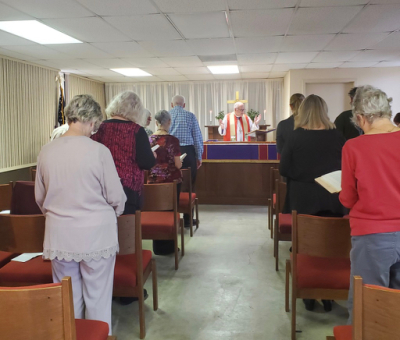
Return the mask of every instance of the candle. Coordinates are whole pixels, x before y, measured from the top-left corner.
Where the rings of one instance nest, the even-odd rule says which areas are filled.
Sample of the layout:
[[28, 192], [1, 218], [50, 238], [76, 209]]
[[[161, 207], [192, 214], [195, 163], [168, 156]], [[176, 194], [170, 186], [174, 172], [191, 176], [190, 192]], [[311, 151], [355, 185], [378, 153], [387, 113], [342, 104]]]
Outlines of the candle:
[[266, 110], [264, 110], [264, 120], [266, 123]]
[[212, 110], [210, 110], [210, 121], [212, 124]]

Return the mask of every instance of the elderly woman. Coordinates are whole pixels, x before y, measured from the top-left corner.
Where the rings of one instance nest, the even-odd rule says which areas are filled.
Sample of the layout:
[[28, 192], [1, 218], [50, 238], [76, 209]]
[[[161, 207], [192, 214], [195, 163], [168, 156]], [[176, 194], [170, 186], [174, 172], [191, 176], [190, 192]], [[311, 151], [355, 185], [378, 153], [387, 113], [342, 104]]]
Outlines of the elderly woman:
[[90, 95], [80, 95], [73, 98], [64, 111], [70, 127], [65, 134], [43, 147], [38, 157], [35, 190], [36, 201], [46, 218], [46, 224], [43, 257], [51, 260], [54, 282], [60, 282], [64, 276], [71, 276], [72, 281], [75, 317], [107, 321], [111, 335], [111, 308], [115, 259], [115, 255], [118, 250], [117, 223], [116, 216], [122, 214], [126, 198], [110, 152], [106, 147], [93, 141], [89, 137], [102, 120], [102, 113], [99, 105]]
[[147, 136], [151, 136], [153, 133], [153, 131], [148, 127], [150, 124], [152, 119], [151, 114], [151, 113], [148, 109], [144, 109], [145, 111], [145, 121], [144, 128], [146, 132]]
[[303, 94], [295, 93], [290, 98], [290, 107], [292, 114], [290, 117], [284, 120], [280, 121], [277, 127], [277, 134], [276, 138], [277, 150], [281, 154], [285, 143], [288, 139], [290, 134], [294, 131], [294, 118], [297, 116], [299, 107], [305, 98]]
[[155, 164], [155, 155], [151, 150], [148, 137], [143, 127], [137, 123], [141, 121], [144, 110], [140, 99], [136, 93], [130, 91], [126, 91], [117, 95], [107, 107], [106, 112], [108, 119], [101, 124], [97, 133], [91, 138], [103, 144], [110, 150], [112, 155], [127, 198], [124, 211], [124, 214], [132, 214], [141, 209], [142, 203], [142, 193], [144, 182], [144, 170], [150, 170]]
[[[310, 95], [300, 104], [298, 115], [295, 120], [294, 129], [285, 143], [281, 156], [280, 167], [281, 175], [287, 177], [287, 192], [284, 213], [290, 213], [294, 210], [301, 214], [306, 214], [322, 216], [343, 216], [346, 211], [339, 201], [338, 194], [332, 194], [315, 182], [315, 178], [331, 172], [341, 169], [341, 151], [346, 139], [335, 128], [334, 124], [329, 120], [327, 104], [322, 98], [316, 95]], [[313, 310], [316, 300], [304, 300], [307, 310]], [[332, 307], [331, 301], [323, 300], [325, 310], [330, 311]]]
[[[382, 91], [371, 86], [365, 86], [358, 88], [353, 101], [353, 120], [365, 133], [361, 136], [347, 141], [343, 149], [342, 164], [342, 190], [340, 194], [340, 199], [344, 206], [350, 208], [350, 221], [352, 240], [352, 249], [350, 254], [351, 264], [351, 276], [360, 275], [365, 283], [400, 289], [400, 179], [399, 175], [400, 153], [400, 128], [395, 126], [390, 120], [391, 116], [390, 98]], [[351, 319], [353, 303], [353, 291], [352, 286], [349, 293], [349, 310]]]
[[[182, 178], [182, 174], [180, 170], [182, 163], [180, 159], [181, 154], [179, 140], [175, 137], [169, 134], [169, 130], [171, 125], [171, 116], [167, 110], [160, 110], [155, 116], [157, 130], [150, 138], [150, 142], [151, 146], [159, 145], [159, 147], [156, 151], [157, 157], [156, 165], [150, 170], [148, 180], [149, 183], [166, 183], [176, 181], [178, 182], [177, 189], [177, 198], [179, 203], [180, 189]], [[167, 240], [155, 240], [153, 243], [153, 250], [156, 255], [164, 255], [174, 253], [174, 242]]]

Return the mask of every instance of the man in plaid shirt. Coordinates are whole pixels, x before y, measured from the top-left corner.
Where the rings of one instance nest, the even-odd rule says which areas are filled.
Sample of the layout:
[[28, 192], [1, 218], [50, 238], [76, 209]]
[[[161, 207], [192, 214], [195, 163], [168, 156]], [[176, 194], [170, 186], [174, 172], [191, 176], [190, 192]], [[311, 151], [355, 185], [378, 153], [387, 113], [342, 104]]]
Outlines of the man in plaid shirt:
[[[169, 133], [179, 139], [181, 154], [187, 153], [187, 155], [183, 162], [182, 168], [191, 168], [192, 185], [194, 190], [195, 182], [198, 168], [200, 168], [202, 162], [203, 146], [203, 139], [198, 122], [194, 114], [185, 110], [185, 99], [182, 95], [177, 95], [172, 98], [171, 105], [172, 109], [169, 111], [172, 121]], [[185, 214], [184, 216], [185, 226], [186, 227], [190, 226], [189, 215]]]

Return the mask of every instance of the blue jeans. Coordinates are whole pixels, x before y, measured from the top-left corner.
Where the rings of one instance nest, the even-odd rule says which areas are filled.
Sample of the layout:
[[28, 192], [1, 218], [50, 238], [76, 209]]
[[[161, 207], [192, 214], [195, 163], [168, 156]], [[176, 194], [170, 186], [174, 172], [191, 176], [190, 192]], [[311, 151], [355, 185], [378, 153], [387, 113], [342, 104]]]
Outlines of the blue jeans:
[[350, 288], [348, 301], [349, 319], [349, 325], [352, 321], [353, 297], [353, 276], [357, 275], [362, 277], [364, 284], [370, 284], [397, 289], [400, 289], [400, 232], [372, 234], [352, 237], [352, 248], [350, 253], [351, 267]]

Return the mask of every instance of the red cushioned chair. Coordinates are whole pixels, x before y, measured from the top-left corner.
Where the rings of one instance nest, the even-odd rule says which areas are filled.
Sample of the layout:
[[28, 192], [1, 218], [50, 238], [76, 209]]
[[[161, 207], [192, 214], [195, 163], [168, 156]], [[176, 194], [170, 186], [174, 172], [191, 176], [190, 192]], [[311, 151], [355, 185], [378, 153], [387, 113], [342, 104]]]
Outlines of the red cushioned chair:
[[115, 336], [108, 336], [109, 328], [107, 323], [100, 321], [74, 319], [71, 277], [64, 277], [61, 283], [24, 287], [13, 288], [9, 287], [0, 287], [0, 339], [25, 340], [49, 339], [72, 340], [116, 340]]
[[2, 267], [11, 261], [11, 259], [19, 255], [20, 254], [15, 253], [0, 251], [0, 268]]
[[195, 207], [196, 213], [196, 231], [199, 227], [198, 208], [198, 199], [196, 195], [192, 190], [191, 168], [190, 167], [187, 169], [183, 169], [181, 170], [183, 178], [181, 186], [181, 190], [180, 195], [178, 211], [180, 213], [189, 214], [190, 222], [190, 236], [193, 237], [193, 210]]
[[12, 185], [11, 183], [9, 184], [0, 184], [0, 211], [9, 210], [11, 210], [11, 205], [12, 189]]
[[334, 327], [334, 337], [327, 337], [327, 339], [338, 340], [394, 340], [400, 338], [400, 290], [391, 289], [374, 285], [363, 284], [362, 278], [358, 276], [354, 276], [353, 281], [354, 296], [353, 315], [353, 319], [352, 326], [340, 326]]
[[142, 238], [152, 240], [174, 240], [175, 258], [175, 270], [177, 270], [179, 266], [178, 255], [178, 230], [181, 223], [181, 256], [184, 256], [184, 233], [182, 220], [180, 223], [180, 216], [177, 210], [177, 197], [176, 182], [172, 183], [144, 184], [144, 188], [143, 192], [144, 200], [141, 217], [142, 231]]
[[42, 212], [38, 206], [35, 199], [34, 188], [34, 181], [18, 181], [13, 183], [12, 197], [11, 202], [11, 214], [18, 215], [29, 215], [42, 214]]
[[321, 217], [306, 215], [298, 215], [296, 211], [292, 211], [292, 259], [286, 261], [285, 304], [285, 310], [289, 313], [289, 275], [292, 275], [291, 299], [292, 303], [291, 339], [296, 340], [296, 303], [297, 299], [315, 299], [338, 300], [347, 300], [350, 281], [350, 261], [349, 257], [351, 246], [350, 227], [348, 219], [342, 218], [337, 218]]
[[279, 180], [281, 177], [279, 173], [279, 170], [274, 168], [275, 167], [271, 167], [270, 170], [270, 178], [269, 183], [271, 194], [271, 195], [267, 202], [268, 210], [268, 229], [270, 229], [271, 233], [271, 238], [273, 238], [273, 219], [275, 214], [276, 202], [276, 193], [277, 189], [276, 184], [276, 180]]
[[280, 180], [276, 180], [276, 207], [275, 209], [276, 213], [274, 237], [274, 246], [275, 266], [276, 271], [280, 270], [279, 269], [279, 241], [292, 241], [292, 221], [291, 214], [282, 214], [283, 209], [286, 196], [286, 192], [287, 188], [286, 184]]
[[[34, 253], [43, 251], [43, 245], [45, 225], [45, 217], [42, 215], [0, 215], [0, 251], [4, 251], [14, 253]], [[0, 286], [21, 286], [43, 284], [53, 282], [52, 277], [51, 262], [44, 259], [40, 256], [26, 262], [19, 262], [11, 261], [0, 268]]]
[[140, 339], [142, 339], [146, 336], [145, 325], [144, 300], [143, 289], [144, 283], [152, 272], [153, 296], [153, 309], [157, 311], [158, 307], [157, 278], [156, 267], [155, 261], [152, 257], [152, 252], [148, 250], [142, 250], [141, 217], [140, 211], [137, 211], [135, 215], [123, 215], [118, 218], [118, 224], [119, 254], [117, 255], [114, 273], [114, 286], [113, 295], [121, 297], [138, 297], [139, 305]]

